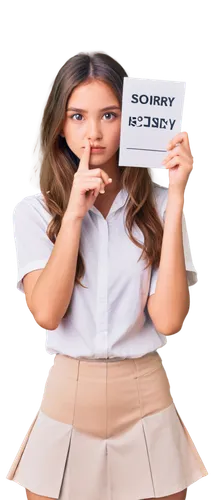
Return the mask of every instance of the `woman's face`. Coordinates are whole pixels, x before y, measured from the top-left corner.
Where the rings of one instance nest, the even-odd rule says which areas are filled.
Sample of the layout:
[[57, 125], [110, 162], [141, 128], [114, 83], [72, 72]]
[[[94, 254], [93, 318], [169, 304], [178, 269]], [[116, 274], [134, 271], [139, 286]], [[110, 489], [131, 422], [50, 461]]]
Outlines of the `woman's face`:
[[[90, 140], [91, 145], [104, 147], [101, 153], [95, 153], [91, 152], [90, 159], [90, 165], [97, 167], [105, 164], [109, 164], [115, 155], [119, 147], [120, 139], [121, 113], [120, 105], [115, 95], [111, 89], [106, 83], [96, 80], [89, 83], [84, 83], [79, 85], [73, 91], [68, 101], [65, 120], [62, 131], [68, 146], [80, 160], [86, 144], [86, 139]], [[104, 111], [103, 108], [109, 108]], [[76, 108], [75, 110], [70, 108]]]

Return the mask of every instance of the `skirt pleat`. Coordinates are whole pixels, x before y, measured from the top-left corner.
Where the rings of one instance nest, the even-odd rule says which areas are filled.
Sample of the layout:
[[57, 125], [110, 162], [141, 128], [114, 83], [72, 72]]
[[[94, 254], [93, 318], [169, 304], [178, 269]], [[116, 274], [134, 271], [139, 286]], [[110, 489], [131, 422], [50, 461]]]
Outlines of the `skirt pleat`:
[[62, 355], [57, 355], [47, 380], [41, 406], [22, 443], [6, 477], [16, 482], [34, 493], [56, 499], [65, 500], [77, 499], [82, 500], [140, 500], [144, 498], [156, 498], [173, 494], [181, 491], [208, 473], [192, 440], [176, 408], [171, 395], [169, 382], [159, 354], [155, 351], [141, 358], [129, 359], [113, 363], [79, 360]]

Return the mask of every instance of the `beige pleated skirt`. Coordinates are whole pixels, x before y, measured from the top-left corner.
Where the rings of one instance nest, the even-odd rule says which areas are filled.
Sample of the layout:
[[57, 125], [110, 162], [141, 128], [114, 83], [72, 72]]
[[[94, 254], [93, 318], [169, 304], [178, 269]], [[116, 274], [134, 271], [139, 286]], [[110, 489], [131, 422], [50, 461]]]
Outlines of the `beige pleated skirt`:
[[81, 360], [57, 353], [48, 375], [40, 407], [22, 443], [6, 477], [36, 494], [62, 500], [139, 500], [147, 498], [157, 498], [181, 491], [208, 473], [187, 430], [178, 413], [170, 393], [170, 385], [160, 355], [155, 351], [140, 358], [118, 360]]

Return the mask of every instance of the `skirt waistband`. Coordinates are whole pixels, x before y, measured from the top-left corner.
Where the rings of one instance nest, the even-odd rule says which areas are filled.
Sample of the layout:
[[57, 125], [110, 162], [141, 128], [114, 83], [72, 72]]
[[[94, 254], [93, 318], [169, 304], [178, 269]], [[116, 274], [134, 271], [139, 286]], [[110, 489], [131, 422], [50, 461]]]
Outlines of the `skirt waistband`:
[[83, 358], [85, 357], [79, 358], [75, 358], [66, 354], [64, 354], [58, 353], [54, 355], [52, 359], [54, 360], [56, 357], [57, 356], [64, 356], [75, 361], [78, 361], [90, 363], [111, 363], [128, 361], [129, 362], [135, 360], [141, 359], [145, 359], [148, 357], [155, 356], [153, 355], [158, 354], [158, 351], [156, 349], [155, 351], [148, 352], [148, 353], [143, 355], [136, 358]]
[[69, 375], [79, 378], [79, 376], [94, 377], [105, 378], [108, 370], [108, 376], [113, 377], [130, 375], [138, 370], [142, 373], [147, 373], [152, 371], [162, 364], [162, 359], [157, 351], [153, 351], [137, 358], [127, 358], [113, 361], [108, 359], [80, 359], [59, 353], [55, 355], [53, 368], [58, 367], [61, 371], [61, 369]]

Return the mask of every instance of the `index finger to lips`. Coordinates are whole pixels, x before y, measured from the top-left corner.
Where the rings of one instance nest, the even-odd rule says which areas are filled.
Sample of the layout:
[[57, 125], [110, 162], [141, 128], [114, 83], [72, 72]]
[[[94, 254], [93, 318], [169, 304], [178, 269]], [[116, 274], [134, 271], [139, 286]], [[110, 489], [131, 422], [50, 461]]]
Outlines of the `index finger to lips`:
[[91, 151], [91, 146], [89, 141], [87, 139], [86, 145], [84, 150], [80, 161], [79, 164], [78, 170], [89, 170], [89, 163]]

